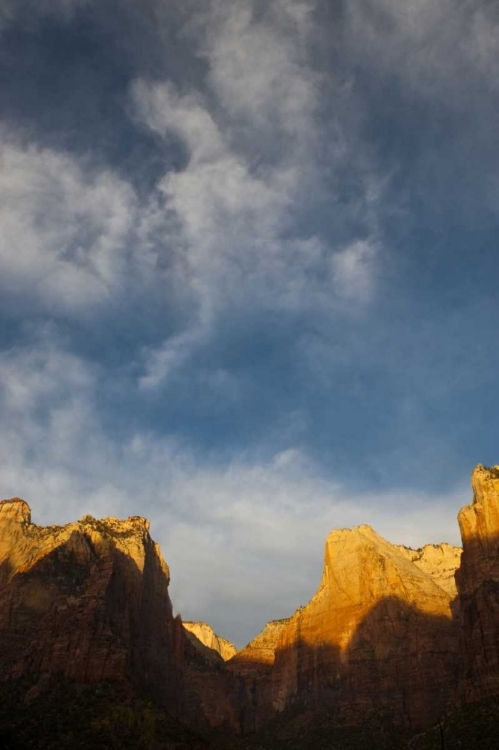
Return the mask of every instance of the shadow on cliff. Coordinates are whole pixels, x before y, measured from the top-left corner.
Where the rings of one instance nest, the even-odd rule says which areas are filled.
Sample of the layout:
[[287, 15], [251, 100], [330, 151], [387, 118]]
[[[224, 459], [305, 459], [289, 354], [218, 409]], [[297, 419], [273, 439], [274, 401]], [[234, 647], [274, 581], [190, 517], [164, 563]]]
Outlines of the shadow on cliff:
[[269, 674], [268, 665], [254, 663], [251, 672], [240, 676], [239, 691], [239, 733], [249, 733], [262, 730], [267, 725], [283, 725], [283, 718], [292, 723], [298, 720], [303, 731], [317, 722], [318, 715], [332, 726], [357, 726], [380, 721], [386, 725], [401, 727], [411, 731], [434, 724], [456, 700], [458, 672], [458, 639], [456, 623], [452, 618], [429, 615], [391, 595], [379, 600], [358, 625], [345, 650], [333, 643], [311, 643], [301, 637], [287, 647], [277, 649], [275, 662]]
[[461, 700], [465, 703], [473, 702], [499, 695], [499, 534], [486, 533], [482, 527], [482, 533], [466, 535], [464, 541], [460, 567], [456, 573], [456, 582], [458, 591], [459, 609], [457, 616], [459, 624], [459, 644], [460, 664], [459, 687]]
[[[107, 548], [96, 548], [83, 532], [74, 532], [70, 539], [49, 552], [28, 571], [13, 574], [8, 560], [0, 567], [0, 668], [3, 678], [60, 674], [73, 682], [89, 683], [101, 680], [127, 681], [151, 696], [171, 713], [196, 725], [201, 710], [209, 725], [243, 734], [275, 732], [283, 743], [290, 732], [300, 736], [337, 727], [373, 726], [400, 727], [412, 731], [435, 724], [457, 701], [459, 659], [458, 630], [463, 621], [462, 607], [454, 607], [455, 618], [429, 615], [392, 595], [379, 600], [356, 627], [345, 650], [330, 642], [311, 642], [301, 635], [287, 647], [278, 649], [274, 666], [255, 660], [245, 675], [223, 664], [208, 663], [185, 638], [180, 618], [173, 618], [168, 593], [168, 579], [152, 542], [146, 542], [143, 572], [132, 558], [118, 549], [110, 534], [106, 539]], [[466, 616], [477, 629], [485, 611], [490, 612], [491, 639], [497, 631], [499, 616], [499, 583], [493, 578], [499, 547], [499, 537], [489, 540], [485, 558], [483, 540], [476, 540], [476, 553], [464, 558], [458, 581], [461, 592], [466, 590]], [[474, 564], [480, 553], [487, 563]], [[300, 747], [291, 736], [288, 747]]]
[[13, 571], [12, 565], [7, 558], [0, 563], [0, 587], [7, 583], [11, 576]]
[[0, 572], [0, 679], [21, 678], [28, 675], [35, 680], [48, 674], [59, 675], [74, 682], [89, 683], [105, 680], [128, 682], [164, 706], [174, 715], [182, 715], [183, 638], [181, 621], [173, 618], [168, 591], [168, 577], [162, 567], [153, 542], [144, 537], [144, 569], [140, 570], [133, 558], [119, 550], [111, 534], [103, 533], [103, 543], [96, 546], [83, 531], [75, 530], [70, 537], [41, 558], [28, 570], [14, 572], [8, 560], [3, 563]]

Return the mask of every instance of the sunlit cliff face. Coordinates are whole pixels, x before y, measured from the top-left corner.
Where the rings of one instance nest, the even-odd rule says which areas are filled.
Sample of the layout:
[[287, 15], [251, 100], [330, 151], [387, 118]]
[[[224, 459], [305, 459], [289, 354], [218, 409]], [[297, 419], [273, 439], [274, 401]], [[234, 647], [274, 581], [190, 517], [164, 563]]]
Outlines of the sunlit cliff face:
[[[450, 581], [459, 563], [461, 550], [447, 545], [431, 545], [418, 551], [392, 545], [367, 526], [361, 527], [334, 531], [327, 537], [323, 574], [320, 586], [311, 601], [287, 619], [269, 622], [258, 636], [228, 663], [230, 671], [260, 684], [261, 713], [280, 711], [298, 702], [319, 706], [323, 700], [332, 701], [348, 723], [362, 704], [365, 712], [380, 703], [394, 706], [399, 721], [408, 720], [417, 724], [430, 720], [432, 714], [431, 701], [439, 708], [453, 696], [457, 678], [455, 658], [457, 639], [452, 605], [456, 589]], [[433, 700], [438, 691], [438, 701]]]

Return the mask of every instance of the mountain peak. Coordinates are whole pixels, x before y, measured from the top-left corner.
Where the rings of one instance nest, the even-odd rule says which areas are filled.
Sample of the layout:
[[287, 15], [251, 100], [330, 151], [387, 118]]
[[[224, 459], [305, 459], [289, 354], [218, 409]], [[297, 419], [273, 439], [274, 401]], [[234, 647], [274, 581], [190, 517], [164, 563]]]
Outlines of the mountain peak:
[[25, 501], [17, 497], [0, 501], [0, 522], [11, 521], [19, 523], [31, 523], [31, 510], [29, 505]]

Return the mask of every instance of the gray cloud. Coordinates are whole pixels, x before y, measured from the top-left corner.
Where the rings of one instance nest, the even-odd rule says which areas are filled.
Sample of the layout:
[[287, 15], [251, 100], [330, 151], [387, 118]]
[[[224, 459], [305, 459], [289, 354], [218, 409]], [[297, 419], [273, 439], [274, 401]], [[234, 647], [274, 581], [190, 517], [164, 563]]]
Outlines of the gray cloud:
[[321, 478], [320, 469], [298, 449], [287, 449], [258, 464], [241, 458], [228, 465], [210, 466], [171, 436], [136, 432], [123, 442], [104, 433], [94, 395], [104, 372], [63, 351], [47, 334], [43, 343], [29, 350], [7, 352], [0, 357], [0, 405], [4, 419], [0, 458], [0, 482], [4, 495], [22, 495], [31, 505], [36, 523], [63, 523], [90, 513], [97, 516], [138, 514], [144, 508], [152, 522], [152, 535], [159, 540], [172, 573], [172, 596], [175, 608], [187, 619], [207, 619], [241, 645], [255, 634], [267, 618], [284, 616], [309, 599], [319, 582], [323, 543], [330, 529], [369, 522], [392, 541], [417, 546], [427, 542], [458, 539], [455, 514], [468, 495], [467, 489], [458, 487], [449, 495], [432, 496], [399, 490], [383, 495], [352, 495], [335, 480]]
[[364, 61], [375, 69], [400, 78], [404, 85], [421, 95], [438, 99], [439, 105], [446, 104], [468, 109], [470, 92], [480, 79], [485, 80], [491, 88], [496, 88], [496, 77], [493, 71], [497, 66], [499, 50], [497, 42], [499, 19], [496, 7], [490, 3], [453, 2], [449, 0], [434, 3], [429, 0], [416, 0], [410, 3], [398, 3], [394, 0], [355, 0], [347, 5], [348, 31], [348, 44], [353, 45], [353, 52], [359, 61]]
[[[189, 155], [187, 164], [180, 170], [167, 173], [157, 186], [164, 199], [164, 209], [177, 219], [189, 277], [200, 299], [200, 317], [193, 330], [187, 330], [149, 353], [142, 384], [149, 387], [160, 385], [172, 368], [189, 360], [189, 347], [203, 346], [213, 334], [218, 316], [239, 307], [319, 311], [333, 316], [349, 307], [359, 312], [371, 299], [381, 257], [377, 226], [377, 197], [384, 180], [367, 167], [364, 156], [352, 166], [358, 173], [359, 196], [345, 209], [356, 216], [362, 212], [368, 231], [346, 243], [328, 243], [309, 228], [305, 237], [293, 236], [297, 216], [304, 215], [309, 194], [317, 198], [327, 194], [321, 175], [317, 144], [324, 136], [319, 115], [321, 78], [310, 63], [314, 35], [313, 2], [274, 3], [267, 13], [259, 14], [255, 5], [246, 3], [225, 4], [214, 2], [192, 15], [187, 31], [208, 64], [206, 91], [182, 94], [171, 82], [136, 81], [132, 90], [136, 116], [164, 139], [181, 138]], [[353, 132], [346, 135], [348, 125], [344, 123], [345, 134], [328, 168], [342, 172], [347, 156], [351, 160]], [[266, 158], [267, 148], [273, 153], [272, 159]]]
[[[311, 1], [144, 3], [61, 2], [8, 2], [1, 5], [0, 28], [36, 32], [38, 22], [68, 24], [77, 40], [80, 20], [87, 36], [80, 55], [84, 71], [88, 47], [111, 40], [98, 64], [111, 60], [106, 87], [93, 102], [98, 114], [105, 94], [117, 106], [103, 140], [117, 142], [114, 160], [126, 162], [130, 143], [146, 134], [153, 169], [139, 192], [128, 170], [117, 171], [90, 136], [74, 151], [29, 110], [34, 122], [24, 128], [2, 125], [0, 153], [0, 285], [3, 313], [17, 324], [0, 353], [0, 484], [3, 495], [22, 495], [32, 504], [35, 522], [56, 524], [90, 513], [98, 516], [146, 513], [172, 571], [172, 601], [187, 619], [208, 619], [221, 633], [243, 644], [271, 617], [285, 616], [309, 599], [319, 581], [323, 543], [330, 528], [370, 523], [391, 541], [414, 545], [458, 539], [455, 512], [470, 497], [465, 475], [493, 439], [490, 411], [497, 369], [493, 346], [497, 184], [492, 112], [497, 83], [497, 15], [492, 4], [351, 0], [342, 18], [326, 19], [326, 6]], [[124, 48], [129, 66], [116, 84], [114, 66], [122, 65]]]
[[40, 19], [53, 17], [60, 18], [69, 22], [77, 10], [91, 5], [95, 0], [4, 0], [0, 9], [0, 32], [3, 28], [8, 27], [16, 22], [20, 21], [32, 28]]
[[106, 170], [85, 172], [70, 156], [17, 143], [4, 134], [0, 155], [0, 253], [1, 285], [6, 294], [24, 297], [29, 295], [30, 303], [53, 312], [76, 312], [97, 306], [109, 299], [123, 281], [127, 265], [126, 245], [137, 213], [136, 199], [130, 187]]

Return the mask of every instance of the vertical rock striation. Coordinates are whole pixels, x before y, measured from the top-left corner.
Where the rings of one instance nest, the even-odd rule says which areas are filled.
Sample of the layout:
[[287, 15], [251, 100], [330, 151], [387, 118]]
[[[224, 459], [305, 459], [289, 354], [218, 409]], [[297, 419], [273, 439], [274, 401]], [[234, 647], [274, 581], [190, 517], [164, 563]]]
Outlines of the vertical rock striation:
[[96, 520], [89, 516], [65, 526], [39, 527], [32, 523], [29, 506], [21, 499], [0, 502], [0, 679], [29, 676], [42, 684], [44, 676], [57, 673], [77, 682], [120, 681], [150, 693], [171, 712], [192, 726], [228, 728], [244, 734], [260, 729], [283, 712], [297, 713], [304, 726], [321, 712], [336, 725], [363, 725], [375, 716], [408, 727], [427, 727], [439, 719], [461, 698], [464, 703], [499, 694], [499, 467], [477, 467], [472, 474], [473, 502], [458, 514], [464, 550], [446, 544], [428, 545], [418, 550], [390, 544], [368, 526], [333, 531], [327, 538], [322, 579], [315, 596], [288, 619], [272, 621], [240, 652], [205, 623], [184, 623], [173, 617], [168, 591], [169, 571], [149, 533], [149, 523], [142, 518]]
[[64, 526], [40, 527], [31, 523], [29, 506], [21, 499], [0, 502], [0, 672], [2, 678], [56, 674], [81, 682], [108, 680], [129, 681], [152, 694], [174, 713], [181, 714], [182, 690], [183, 633], [180, 620], [174, 620], [168, 594], [169, 572], [158, 547], [149, 536], [149, 521], [135, 516], [122, 521], [113, 517], [98, 521], [89, 516]]
[[461, 566], [456, 576], [460, 605], [459, 623], [460, 627], [460, 677], [459, 684], [462, 697], [466, 702], [499, 694], [499, 466], [488, 468], [478, 464], [472, 475], [473, 502], [462, 508], [458, 516], [463, 543]]

